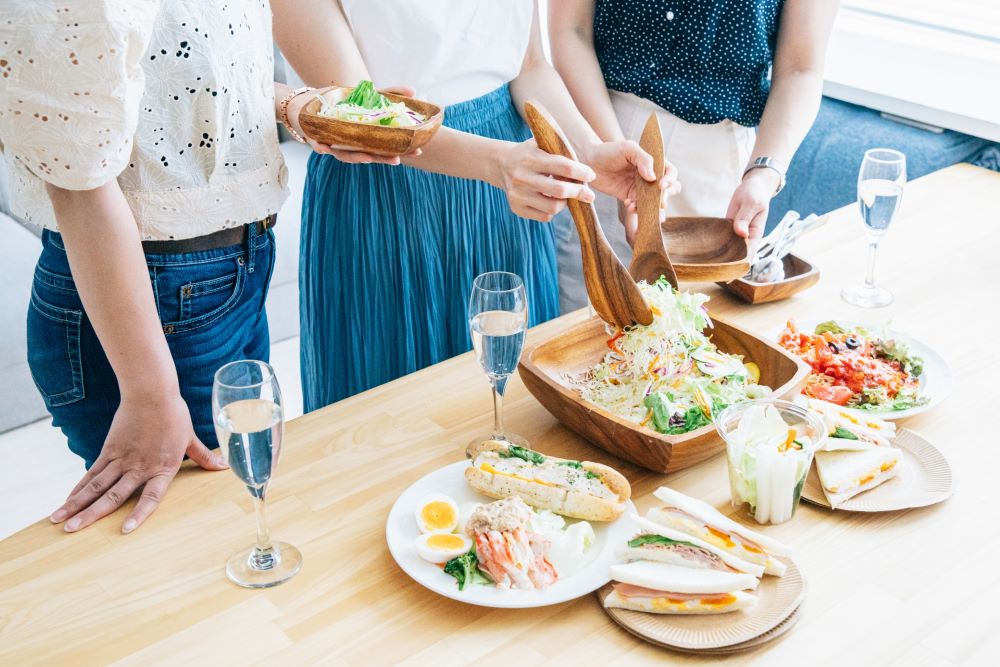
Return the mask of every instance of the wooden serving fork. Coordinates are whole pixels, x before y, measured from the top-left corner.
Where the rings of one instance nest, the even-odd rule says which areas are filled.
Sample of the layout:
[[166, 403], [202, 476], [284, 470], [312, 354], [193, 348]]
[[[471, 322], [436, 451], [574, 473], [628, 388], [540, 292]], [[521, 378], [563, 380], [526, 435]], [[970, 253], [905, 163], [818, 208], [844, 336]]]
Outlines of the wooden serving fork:
[[664, 144], [658, 118], [655, 112], [650, 114], [640, 139], [640, 147], [653, 158], [656, 181], [651, 183], [636, 175], [637, 195], [638, 224], [629, 271], [635, 281], [646, 280], [651, 285], [663, 275], [676, 290], [678, 287], [678, 279], [666, 248], [666, 241], [661, 223], [661, 194], [658, 184], [665, 172]]
[[[653, 321], [653, 314], [634, 281], [613, 251], [599, 223], [594, 205], [570, 198], [568, 206], [580, 237], [583, 270], [586, 289], [595, 310], [605, 321], [619, 328], [638, 323], [648, 325]], [[538, 102], [528, 101], [525, 105], [525, 116], [539, 148], [548, 153], [576, 160], [575, 153], [551, 115]]]

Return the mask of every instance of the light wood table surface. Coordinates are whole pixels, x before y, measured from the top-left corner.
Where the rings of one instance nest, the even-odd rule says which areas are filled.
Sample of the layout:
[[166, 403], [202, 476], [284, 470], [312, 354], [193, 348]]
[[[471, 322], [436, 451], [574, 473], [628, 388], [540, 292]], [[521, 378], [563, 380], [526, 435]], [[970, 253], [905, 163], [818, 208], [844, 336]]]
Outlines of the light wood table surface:
[[[418, 477], [463, 457], [464, 445], [491, 425], [491, 398], [484, 376], [472, 356], [464, 355], [290, 422], [269, 505], [272, 536], [298, 545], [305, 557], [302, 573], [285, 585], [262, 591], [242, 590], [227, 581], [223, 565], [231, 552], [253, 541], [251, 498], [231, 473], [183, 469], [160, 508], [137, 533], [121, 535], [124, 511], [72, 536], [43, 520], [0, 543], [0, 664], [335, 664], [533, 665], [542, 663], [623, 665], [723, 661], [734, 664], [891, 665], [994, 664], [1000, 649], [1000, 567], [1000, 527], [995, 506], [1000, 459], [995, 417], [1000, 409], [999, 297], [1000, 175], [962, 164], [917, 180], [906, 189], [900, 216], [882, 244], [878, 280], [896, 294], [894, 306], [870, 312], [849, 307], [839, 299], [839, 288], [862, 280], [865, 264], [864, 240], [856, 205], [835, 211], [827, 227], [802, 240], [797, 252], [818, 264], [823, 274], [818, 286], [785, 302], [751, 307], [738, 302], [713, 285], [688, 285], [711, 294], [711, 309], [757, 332], [776, 330], [788, 317], [886, 321], [932, 346], [950, 362], [957, 384], [944, 405], [904, 423], [933, 441], [948, 456], [959, 484], [954, 498], [933, 508], [885, 514], [849, 514], [803, 505], [792, 522], [765, 531], [791, 544], [810, 588], [802, 620], [788, 635], [754, 652], [723, 658], [691, 657], [648, 645], [613, 625], [592, 595], [562, 605], [532, 610], [496, 610], [469, 606], [437, 596], [411, 581], [392, 561], [385, 543], [385, 519], [397, 495]], [[562, 428], [516, 381], [507, 398], [506, 423], [544, 452], [614, 464], [631, 480], [639, 509], [651, 505], [650, 492], [663, 482], [728, 510], [728, 488], [723, 456], [665, 478], [619, 462]], [[581, 311], [537, 328], [528, 337], [534, 343], [583, 318]]]

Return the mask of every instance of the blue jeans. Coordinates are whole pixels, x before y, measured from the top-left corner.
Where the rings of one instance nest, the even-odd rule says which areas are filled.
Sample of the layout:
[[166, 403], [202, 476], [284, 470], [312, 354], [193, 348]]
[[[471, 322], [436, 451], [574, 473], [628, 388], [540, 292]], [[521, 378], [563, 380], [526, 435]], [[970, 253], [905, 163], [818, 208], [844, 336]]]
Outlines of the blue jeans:
[[[177, 371], [181, 394], [188, 406], [197, 435], [207, 447], [217, 447], [211, 408], [211, 391], [215, 371], [228, 362], [244, 358], [268, 360], [269, 340], [264, 303], [274, 261], [274, 233], [259, 234], [251, 224], [245, 243], [213, 250], [178, 254], [146, 254], [146, 260], [156, 306]], [[99, 456], [120, 400], [117, 380], [80, 300], [60, 234], [44, 231], [43, 248], [35, 272], [27, 320], [29, 368], [55, 424], [64, 432], [72, 451], [83, 458], [88, 469]]]

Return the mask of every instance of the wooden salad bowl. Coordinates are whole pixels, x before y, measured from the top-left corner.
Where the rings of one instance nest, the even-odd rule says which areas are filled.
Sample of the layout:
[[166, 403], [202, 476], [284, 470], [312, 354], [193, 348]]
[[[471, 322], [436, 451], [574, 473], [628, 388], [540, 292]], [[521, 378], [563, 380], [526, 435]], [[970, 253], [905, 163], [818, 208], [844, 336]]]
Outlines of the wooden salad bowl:
[[[384, 156], [402, 156], [423, 146], [430, 140], [442, 124], [444, 112], [441, 107], [428, 102], [391, 93], [378, 91], [394, 102], [403, 102], [411, 109], [427, 118], [422, 124], [409, 127], [391, 127], [353, 122], [320, 115], [321, 101], [315, 98], [304, 106], [299, 115], [299, 123], [305, 135], [316, 142], [340, 149], [358, 150]], [[335, 103], [350, 95], [352, 88], [342, 87], [333, 87], [316, 92]]]
[[720, 286], [750, 304], [761, 304], [780, 300], [790, 297], [811, 287], [818, 282], [820, 275], [819, 271], [812, 263], [789, 253], [782, 259], [785, 276], [783, 280], [771, 283], [758, 283], [750, 281], [742, 277], [729, 282], [719, 282]]
[[667, 217], [662, 226], [664, 241], [678, 280], [694, 282], [724, 282], [743, 277], [750, 271], [750, 250], [748, 240], [735, 234], [732, 219], [708, 217]]
[[[600, 362], [608, 351], [605, 325], [599, 318], [594, 317], [526, 350], [519, 365], [521, 379], [532, 394], [548, 411], [566, 426], [590, 442], [614, 455], [653, 471], [664, 473], [673, 472], [695, 465], [723, 451], [724, 443], [711, 424], [682, 435], [665, 435], [620, 417], [583, 399], [570, 380]], [[723, 320], [715, 319], [711, 338], [720, 351], [743, 356], [745, 362], [755, 362], [760, 369], [760, 384], [772, 387], [774, 397], [792, 400], [804, 385], [810, 369], [802, 360], [778, 346]]]

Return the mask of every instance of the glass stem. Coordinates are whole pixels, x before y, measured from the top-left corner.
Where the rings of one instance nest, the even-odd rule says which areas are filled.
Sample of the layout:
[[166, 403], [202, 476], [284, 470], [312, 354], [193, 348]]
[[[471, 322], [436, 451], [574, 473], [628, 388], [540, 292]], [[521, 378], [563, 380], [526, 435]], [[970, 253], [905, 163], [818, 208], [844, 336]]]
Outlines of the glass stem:
[[877, 251], [880, 239], [876, 238], [869, 241], [868, 263], [866, 275], [864, 284], [867, 289], [875, 289], [875, 283], [874, 276]]
[[272, 547], [265, 515], [265, 498], [264, 487], [253, 494], [257, 532], [257, 536], [255, 548], [251, 554], [249, 561], [249, 565], [252, 569], [261, 570], [273, 569], [278, 563], [277, 555]]
[[499, 380], [493, 380], [492, 385], [494, 408], [494, 421], [493, 436], [495, 439], [504, 440], [503, 417], [503, 394], [498, 385]]

